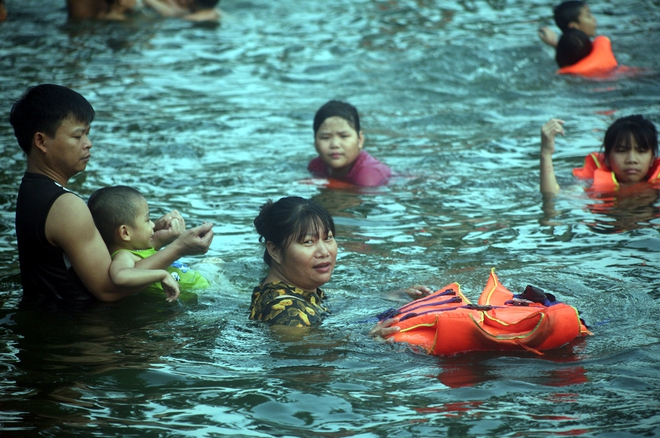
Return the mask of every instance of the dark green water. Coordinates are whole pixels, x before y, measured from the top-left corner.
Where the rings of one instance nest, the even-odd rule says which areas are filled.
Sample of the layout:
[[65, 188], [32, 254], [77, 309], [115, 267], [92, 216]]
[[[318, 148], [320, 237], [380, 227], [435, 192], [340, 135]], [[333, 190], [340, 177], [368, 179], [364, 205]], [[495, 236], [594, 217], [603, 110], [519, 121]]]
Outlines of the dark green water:
[[[551, 23], [551, 3], [538, 1], [376, 1], [296, 2], [222, 1], [226, 19], [220, 26], [199, 25], [141, 15], [125, 23], [67, 23], [63, 0], [7, 0], [11, 20], [0, 25], [0, 145], [4, 159], [0, 163], [0, 334], [0, 436], [197, 437], [238, 436], [355, 437], [518, 436], [652, 436], [660, 434], [660, 347], [659, 210], [655, 195], [600, 209], [569, 174], [587, 153], [597, 149], [607, 126], [618, 116], [641, 112], [660, 125], [660, 3], [647, 0], [591, 2], [601, 33], [610, 36], [619, 63], [645, 69], [637, 75], [603, 83], [556, 75], [552, 52], [535, 37], [538, 25]], [[18, 312], [20, 290], [14, 228], [15, 195], [26, 164], [6, 120], [12, 103], [28, 86], [47, 81], [70, 86], [88, 98], [98, 112], [92, 127], [93, 162], [70, 186], [85, 198], [102, 185], [132, 184], [148, 197], [154, 215], [177, 208], [191, 225], [213, 220], [216, 236], [208, 256], [225, 260], [218, 268], [194, 257], [185, 261], [214, 278], [214, 289], [171, 306], [155, 296], [142, 296], [81, 311]], [[547, 354], [470, 354], [447, 358], [428, 357], [368, 338], [364, 320], [396, 304], [387, 293], [418, 281], [437, 288], [457, 280], [469, 297], [477, 298], [494, 266], [503, 284], [517, 292], [532, 283], [578, 307], [596, 335]], [[333, 314], [323, 325], [292, 341], [246, 319], [251, 290], [265, 272], [252, 221], [264, 200], [289, 195], [312, 196], [327, 206], [336, 219], [340, 252], [337, 269], [327, 289]], [[388, 186], [369, 190], [329, 190], [306, 174], [306, 164], [314, 155], [311, 124], [315, 109], [331, 98], [351, 101], [360, 111], [368, 150], [398, 173]], [[553, 205], [544, 205], [538, 190], [539, 129], [552, 116], [566, 120], [566, 137], [558, 141], [555, 165], [563, 191]]]

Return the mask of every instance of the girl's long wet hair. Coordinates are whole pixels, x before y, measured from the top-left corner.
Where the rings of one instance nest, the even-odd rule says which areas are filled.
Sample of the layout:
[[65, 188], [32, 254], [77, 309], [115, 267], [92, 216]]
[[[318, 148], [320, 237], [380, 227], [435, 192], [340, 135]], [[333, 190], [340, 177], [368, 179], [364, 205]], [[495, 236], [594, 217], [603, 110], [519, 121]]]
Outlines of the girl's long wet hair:
[[610, 154], [616, 147], [621, 145], [630, 146], [630, 140], [633, 139], [639, 148], [643, 150], [649, 148], [652, 152], [654, 158], [658, 156], [658, 144], [657, 131], [655, 125], [641, 115], [630, 115], [630, 116], [619, 118], [607, 129], [603, 142], [603, 146], [605, 157], [609, 157]]
[[[285, 197], [274, 203], [270, 199], [262, 206], [259, 214], [254, 220], [254, 224], [259, 236], [259, 242], [272, 242], [281, 253], [290, 243], [295, 241], [302, 242], [305, 237], [311, 235], [318, 235], [321, 230], [324, 236], [330, 233], [335, 234], [335, 227], [334, 222], [330, 214], [323, 206], [312, 200], [299, 197]], [[266, 247], [263, 257], [265, 263], [271, 267], [272, 259]]]

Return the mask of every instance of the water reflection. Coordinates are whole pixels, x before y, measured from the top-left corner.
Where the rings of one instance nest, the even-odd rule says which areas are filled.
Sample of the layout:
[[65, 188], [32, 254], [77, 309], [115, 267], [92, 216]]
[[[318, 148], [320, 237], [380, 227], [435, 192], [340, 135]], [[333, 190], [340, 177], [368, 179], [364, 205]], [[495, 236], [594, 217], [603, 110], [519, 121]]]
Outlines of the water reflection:
[[[89, 425], [92, 411], [98, 408], [93, 395], [96, 390], [89, 386], [96, 376], [113, 379], [132, 370], [146, 370], [162, 362], [162, 357], [181, 347], [182, 341], [163, 330], [164, 325], [180, 316], [184, 306], [163, 305], [161, 297], [145, 296], [110, 304], [87, 303], [76, 308], [23, 309], [13, 312], [5, 311], [1, 326], [5, 340], [5, 350], [11, 352], [11, 361], [6, 354], [4, 364], [12, 366], [4, 374], [13, 381], [12, 387], [4, 387], [4, 395], [20, 396], [20, 401], [15, 400], [0, 410], [16, 413], [8, 423], [31, 423], [39, 427], [55, 426], [65, 420], [69, 424]], [[37, 409], [39, 405], [52, 406], [48, 409]], [[21, 412], [35, 413], [33, 418]], [[150, 312], [142, 311], [148, 307]]]
[[523, 360], [530, 354], [506, 353], [504, 359], [494, 360], [492, 355], [480, 353], [476, 354], [468, 354], [447, 358], [439, 358], [438, 365], [442, 370], [436, 377], [440, 382], [450, 388], [472, 387], [489, 381], [507, 379], [519, 379], [530, 384], [545, 386], [558, 387], [584, 384], [588, 381], [586, 368], [581, 365], [571, 365], [580, 362], [581, 356], [577, 353], [586, 342], [581, 338], [558, 350], [550, 351], [541, 356], [536, 356], [534, 361]]
[[[610, 234], [619, 233], [644, 228], [656, 228], [660, 226], [656, 219], [660, 217], [659, 193], [657, 187], [639, 184], [635, 187], [630, 187], [614, 193], [587, 193], [590, 201], [583, 207], [593, 215], [587, 222], [588, 227], [597, 233]], [[563, 222], [557, 218], [572, 214], [573, 210], [556, 210], [555, 206], [557, 201], [556, 197], [544, 195], [542, 203], [543, 216], [539, 222], [543, 225], [557, 226]]]

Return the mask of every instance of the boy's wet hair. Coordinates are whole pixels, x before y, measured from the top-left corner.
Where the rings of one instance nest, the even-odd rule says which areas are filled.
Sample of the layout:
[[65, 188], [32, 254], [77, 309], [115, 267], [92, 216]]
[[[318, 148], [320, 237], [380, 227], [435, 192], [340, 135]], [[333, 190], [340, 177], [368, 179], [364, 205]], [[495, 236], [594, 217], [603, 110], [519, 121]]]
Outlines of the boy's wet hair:
[[560, 68], [572, 65], [578, 62], [590, 54], [592, 50], [592, 42], [587, 34], [577, 29], [570, 29], [561, 35], [557, 44], [555, 56], [555, 60]]
[[641, 115], [632, 115], [620, 118], [610, 125], [605, 134], [603, 145], [604, 153], [606, 157], [618, 146], [630, 146], [630, 141], [632, 138], [641, 150], [651, 149], [654, 158], [658, 156], [658, 144], [657, 131], [655, 125]]
[[[262, 206], [259, 214], [254, 220], [255, 228], [260, 236], [259, 241], [264, 243], [271, 242], [283, 253], [286, 247], [294, 241], [301, 242], [309, 235], [327, 235], [331, 232], [335, 236], [335, 227], [333, 219], [329, 212], [320, 204], [312, 200], [299, 197], [285, 197], [274, 203], [270, 199]], [[270, 266], [273, 261], [266, 247], [263, 257], [265, 263]]]
[[579, 22], [578, 18], [582, 9], [587, 3], [583, 1], [573, 1], [567, 1], [560, 4], [554, 8], [554, 19], [557, 26], [565, 33], [569, 28], [568, 25], [572, 22]]
[[347, 121], [351, 127], [353, 127], [359, 135], [360, 129], [360, 125], [359, 116], [356, 108], [349, 103], [335, 100], [331, 100], [325, 104], [316, 112], [313, 123], [313, 127], [314, 135], [316, 136], [318, 130], [325, 120], [331, 117], [339, 117]]
[[42, 84], [28, 88], [24, 94], [12, 107], [10, 115], [10, 121], [19, 145], [26, 154], [30, 153], [32, 143], [35, 133], [42, 132], [54, 139], [58, 129], [61, 125], [62, 121], [68, 118], [72, 118], [79, 122], [91, 124], [95, 116], [95, 111], [89, 102], [80, 94], [66, 87], [52, 84]]
[[95, 224], [107, 246], [113, 244], [116, 235], [116, 231], [123, 225], [135, 226], [138, 218], [140, 202], [145, 197], [137, 190], [127, 186], [113, 186], [99, 189], [92, 194], [87, 203]]

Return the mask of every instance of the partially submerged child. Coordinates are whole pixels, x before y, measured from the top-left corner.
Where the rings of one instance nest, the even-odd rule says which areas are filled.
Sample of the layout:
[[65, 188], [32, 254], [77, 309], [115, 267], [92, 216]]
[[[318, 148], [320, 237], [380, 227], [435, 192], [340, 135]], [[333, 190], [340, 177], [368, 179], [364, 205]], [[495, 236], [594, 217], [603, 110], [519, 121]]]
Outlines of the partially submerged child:
[[143, 0], [144, 4], [150, 7], [163, 16], [168, 17], [179, 17], [186, 20], [193, 21], [219, 21], [221, 17], [221, 13], [217, 6], [221, 0]]
[[317, 112], [313, 120], [314, 140], [315, 148], [319, 155], [309, 163], [308, 168], [315, 176], [332, 178], [341, 181], [360, 186], [377, 186], [385, 184], [391, 175], [390, 168], [373, 157], [363, 150], [364, 140], [364, 135], [360, 128], [360, 123], [357, 109], [351, 104], [334, 100], [326, 103]]
[[[564, 34], [570, 29], [576, 29], [582, 31], [590, 37], [596, 37], [597, 20], [592, 14], [588, 5], [583, 1], [578, 1], [571, 0], [562, 3], [555, 7], [553, 13], [554, 19], [556, 24]], [[555, 48], [559, 41], [556, 33], [548, 27], [544, 26], [538, 30], [539, 38], [545, 43]]]
[[[611, 192], [645, 182], [654, 184], [660, 182], [660, 158], [658, 158], [658, 146], [657, 131], [654, 124], [640, 115], [631, 115], [617, 120], [607, 129], [603, 143], [603, 153], [592, 153], [586, 157], [584, 167], [573, 169], [573, 174], [577, 177], [585, 179], [593, 179], [592, 190], [602, 192]], [[541, 185], [541, 192], [545, 194], [556, 195], [560, 189], [555, 176], [552, 159], [552, 155], [555, 149], [555, 138], [557, 134], [564, 135], [563, 121], [558, 119], [551, 119], [541, 129], [540, 181]]]
[[[169, 302], [177, 299], [181, 290], [202, 289], [209, 286], [208, 281], [198, 273], [190, 269], [184, 264], [176, 262], [165, 270], [138, 269], [134, 265], [140, 260], [155, 254], [162, 244], [154, 240], [154, 223], [150, 220], [148, 202], [136, 189], [125, 186], [115, 186], [100, 189], [93, 193], [88, 202], [95, 224], [99, 231], [111, 254], [110, 278], [116, 285], [139, 286], [152, 284], [144, 290], [164, 291]], [[179, 233], [185, 231], [185, 224], [182, 218], [173, 218], [172, 227], [178, 229]]]
[[[565, 74], [578, 74], [588, 76], [598, 76], [609, 73], [616, 68], [618, 64], [613, 54], [609, 38], [602, 36], [596, 36], [597, 22], [585, 1], [568, 1], [560, 4], [554, 10], [554, 20], [563, 33], [559, 39], [557, 34], [547, 27], [542, 27], [538, 33], [541, 40], [547, 44], [556, 48], [555, 58], [560, 68], [556, 73]], [[593, 43], [589, 38], [594, 38]]]

